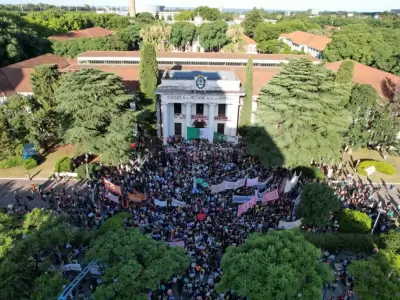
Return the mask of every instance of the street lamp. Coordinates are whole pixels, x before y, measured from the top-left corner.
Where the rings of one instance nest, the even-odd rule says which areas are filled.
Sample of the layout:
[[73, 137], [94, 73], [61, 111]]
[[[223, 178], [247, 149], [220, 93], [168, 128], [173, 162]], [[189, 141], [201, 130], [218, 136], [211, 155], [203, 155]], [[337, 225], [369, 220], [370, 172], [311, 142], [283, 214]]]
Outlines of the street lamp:
[[386, 211], [379, 208], [378, 207], [378, 212], [379, 212], [373, 227], [371, 231], [371, 235], [372, 235], [377, 224], [381, 214], [385, 214], [386, 212]]
[[85, 157], [86, 169], [86, 178], [89, 179], [88, 164], [88, 153], [85, 153]]

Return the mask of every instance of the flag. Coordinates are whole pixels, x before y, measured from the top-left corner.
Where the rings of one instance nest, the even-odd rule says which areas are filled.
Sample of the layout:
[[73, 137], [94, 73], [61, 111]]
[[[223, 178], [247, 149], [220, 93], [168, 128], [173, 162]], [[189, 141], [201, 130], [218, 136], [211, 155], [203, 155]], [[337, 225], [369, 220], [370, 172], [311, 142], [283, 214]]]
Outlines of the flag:
[[276, 189], [268, 193], [264, 194], [262, 202], [264, 204], [270, 201], [272, 201], [278, 199], [279, 197], [278, 189]]
[[133, 202], [141, 202], [145, 200], [146, 200], [146, 194], [138, 193], [135, 189], [131, 192], [133, 193], [127, 193], [128, 197], [129, 200]]
[[104, 183], [105, 189], [109, 190], [121, 196], [122, 196], [122, 193], [121, 186], [117, 185], [115, 185], [106, 179], [104, 177]]

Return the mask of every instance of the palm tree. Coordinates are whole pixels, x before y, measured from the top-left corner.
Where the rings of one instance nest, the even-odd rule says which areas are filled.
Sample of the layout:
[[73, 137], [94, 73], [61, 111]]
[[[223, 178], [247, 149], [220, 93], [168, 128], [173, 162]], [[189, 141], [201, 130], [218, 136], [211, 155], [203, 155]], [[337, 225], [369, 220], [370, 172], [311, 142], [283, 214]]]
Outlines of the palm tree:
[[156, 52], [165, 51], [169, 48], [168, 42], [170, 38], [171, 32], [171, 27], [167, 25], [162, 23], [157, 23], [159, 24], [155, 24], [148, 26], [145, 27], [140, 30], [140, 35], [144, 43], [152, 43], [155, 47]]
[[227, 37], [231, 39], [232, 41], [232, 43], [236, 44], [242, 37], [244, 34], [244, 30], [242, 26], [238, 25], [233, 25], [229, 27], [226, 33]]

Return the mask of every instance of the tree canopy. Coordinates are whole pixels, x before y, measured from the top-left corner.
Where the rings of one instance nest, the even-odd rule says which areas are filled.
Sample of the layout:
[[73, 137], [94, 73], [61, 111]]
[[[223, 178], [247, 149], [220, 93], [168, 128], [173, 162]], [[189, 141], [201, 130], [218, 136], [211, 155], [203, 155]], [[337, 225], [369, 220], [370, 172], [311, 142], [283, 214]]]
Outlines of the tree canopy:
[[229, 247], [222, 259], [223, 276], [216, 289], [222, 293], [228, 290], [235, 291], [238, 295], [252, 299], [296, 299], [300, 296], [305, 299], [316, 300], [322, 298], [322, 290], [323, 282], [332, 280], [332, 273], [327, 265], [320, 263], [321, 253], [318, 249], [308, 242], [300, 235], [292, 231], [275, 231], [265, 234], [254, 234], [242, 244], [236, 247]]
[[229, 38], [225, 35], [228, 29], [228, 25], [223, 21], [214, 21], [216, 22], [206, 23], [202, 24], [199, 29], [199, 33], [200, 43], [203, 48], [207, 51], [219, 51], [223, 46], [229, 42]]
[[361, 299], [370, 300], [378, 299], [385, 300], [396, 300], [400, 299], [400, 286], [398, 280], [400, 273], [400, 255], [397, 255], [391, 252], [381, 251], [379, 253], [371, 257], [365, 261], [353, 261], [348, 267], [348, 271], [354, 278], [354, 288], [355, 292]]
[[245, 20], [242, 23], [242, 24], [244, 28], [244, 33], [249, 36], [252, 37], [254, 36], [257, 26], [263, 21], [261, 16], [259, 10], [255, 8], [252, 9], [254, 10], [252, 10], [246, 14]]
[[[96, 239], [86, 256], [86, 261], [96, 260], [106, 265], [105, 275], [103, 278], [103, 284], [94, 292], [94, 299], [108, 299], [118, 293], [118, 299], [132, 299], [132, 295], [136, 295], [134, 298], [142, 295], [140, 299], [147, 293], [146, 289], [155, 290], [161, 280], [168, 280], [175, 274], [183, 274], [188, 266], [190, 261], [189, 257], [184, 249], [178, 248], [173, 248], [162, 242], [158, 242], [150, 238], [146, 237], [137, 229], [131, 229], [126, 231], [121, 228], [120, 229], [108, 232]], [[113, 278], [117, 280], [113, 284]]]
[[372, 226], [372, 221], [366, 213], [351, 209], [346, 208], [340, 212], [339, 218], [340, 232], [349, 233], [367, 233], [371, 230]]
[[171, 36], [170, 43], [171, 43], [175, 46], [180, 49], [186, 45], [186, 44], [190, 43], [194, 40], [196, 33], [197, 29], [195, 25], [191, 23], [187, 22], [177, 22], [171, 25]]
[[195, 16], [194, 12], [191, 10], [186, 10], [184, 11], [183, 11], [174, 16], [174, 19], [177, 21], [192, 21]]
[[[245, 137], [250, 153], [260, 157], [266, 165], [277, 164], [276, 155], [284, 157], [284, 166], [308, 165], [312, 159], [319, 160], [323, 158], [327, 161], [338, 161], [342, 142], [342, 134], [348, 127], [348, 114], [344, 107], [340, 105], [343, 100], [344, 94], [340, 87], [335, 81], [335, 75], [321, 65], [317, 65], [306, 59], [296, 59], [283, 66], [281, 72], [270, 81], [268, 85], [262, 88], [258, 101], [258, 106], [255, 116], [255, 122], [254, 127], [264, 130], [265, 134], [261, 136], [258, 130], [248, 130]], [[270, 138], [265, 138], [266, 133]]]
[[130, 25], [118, 31], [117, 35], [120, 41], [121, 41], [126, 44], [127, 48], [127, 50], [137, 50], [139, 49], [140, 37], [140, 26], [136, 24], [134, 25]]
[[328, 221], [329, 214], [339, 210], [340, 204], [338, 197], [334, 193], [333, 189], [324, 183], [310, 183], [303, 188], [301, 194], [301, 199], [299, 203], [296, 208], [296, 216], [299, 218], [303, 218], [303, 223], [312, 225], [320, 227], [326, 225]]
[[[119, 117], [123, 120], [132, 120], [127, 116], [135, 113], [129, 109], [130, 103], [133, 99], [132, 96], [128, 95], [120, 77], [114, 74], [108, 73], [93, 69], [83, 69], [76, 72], [66, 74], [61, 77], [59, 87], [56, 91], [55, 96], [57, 104], [57, 110], [70, 120], [64, 138], [67, 143], [78, 144], [80, 153], [89, 152], [96, 154], [101, 154], [105, 151], [108, 151], [109, 144], [103, 142], [109, 139], [108, 135], [114, 135], [111, 126]], [[131, 127], [125, 126], [119, 130], [124, 130], [121, 134], [131, 137], [130, 133], [124, 132], [128, 130], [132, 133], [133, 123]], [[130, 139], [123, 141], [123, 145], [119, 145], [118, 148], [124, 148], [129, 151]]]
[[223, 19], [222, 18], [222, 16], [220, 12], [217, 8], [212, 8], [205, 6], [202, 6], [195, 8], [193, 12], [195, 17], [198, 13], [203, 19], [204, 20], [211, 21], [215, 21]]

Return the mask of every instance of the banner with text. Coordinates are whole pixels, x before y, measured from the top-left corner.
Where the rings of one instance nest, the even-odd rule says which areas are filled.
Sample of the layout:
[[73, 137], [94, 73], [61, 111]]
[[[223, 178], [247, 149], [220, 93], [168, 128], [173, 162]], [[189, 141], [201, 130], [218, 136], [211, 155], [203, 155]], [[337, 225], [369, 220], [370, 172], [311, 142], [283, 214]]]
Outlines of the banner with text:
[[104, 179], [104, 183], [105, 189], [106, 189], [115, 193], [121, 196], [122, 196], [122, 193], [121, 186], [117, 185], [115, 185], [106, 179]]
[[278, 227], [279, 229], [283, 229], [287, 230], [299, 227], [303, 224], [302, 223], [301, 219], [300, 219], [293, 222], [291, 222], [279, 221]]
[[238, 206], [238, 211], [237, 216], [240, 217], [243, 213], [247, 212], [250, 208], [254, 207], [257, 203], [257, 199], [254, 195], [251, 200]]
[[258, 182], [258, 177], [254, 178], [247, 178], [246, 183], [246, 187], [252, 187], [258, 185], [259, 181]]

